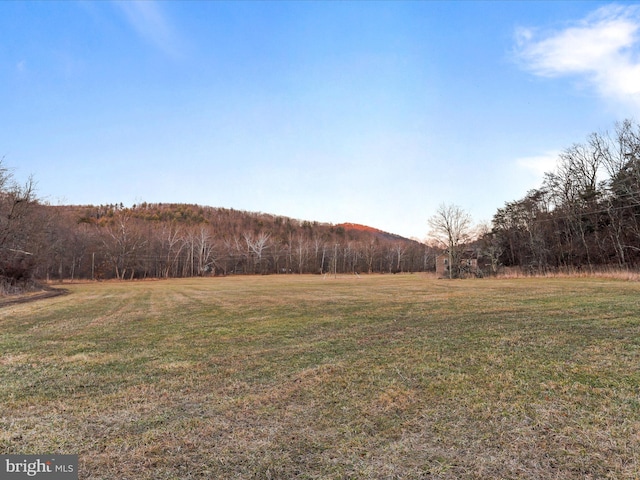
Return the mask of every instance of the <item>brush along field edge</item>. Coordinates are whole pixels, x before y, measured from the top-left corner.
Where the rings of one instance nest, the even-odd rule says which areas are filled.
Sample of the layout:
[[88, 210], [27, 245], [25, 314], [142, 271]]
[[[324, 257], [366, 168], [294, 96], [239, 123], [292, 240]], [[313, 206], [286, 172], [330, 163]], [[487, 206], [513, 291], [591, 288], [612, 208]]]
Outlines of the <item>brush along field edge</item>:
[[339, 479], [346, 478], [532, 478], [636, 478], [640, 476], [640, 295], [639, 283], [597, 278], [438, 280], [420, 274], [326, 278], [315, 276], [242, 277], [67, 285], [70, 295], [0, 308], [0, 454], [68, 453], [80, 455], [80, 479], [297, 478]]

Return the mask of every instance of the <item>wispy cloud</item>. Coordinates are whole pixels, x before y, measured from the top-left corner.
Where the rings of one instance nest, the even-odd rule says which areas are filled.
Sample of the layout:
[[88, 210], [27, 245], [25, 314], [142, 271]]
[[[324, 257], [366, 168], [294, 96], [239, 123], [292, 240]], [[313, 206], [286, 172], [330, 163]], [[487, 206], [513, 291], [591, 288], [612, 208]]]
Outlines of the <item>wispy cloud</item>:
[[179, 55], [180, 49], [180, 42], [177, 34], [158, 2], [151, 0], [118, 0], [113, 3], [122, 13], [132, 28], [137, 32], [139, 36], [152, 45], [161, 50], [168, 55], [174, 57]]
[[556, 168], [560, 152], [558, 151], [548, 151], [541, 155], [528, 157], [519, 158], [516, 162], [519, 167], [541, 178], [542, 178], [545, 173], [550, 173]]
[[525, 67], [537, 75], [545, 77], [573, 76], [585, 79], [604, 97], [626, 102], [632, 101], [640, 107], [640, 7], [633, 5], [609, 5], [598, 9], [585, 18], [561, 30], [547, 31], [531, 28], [519, 28], [516, 32], [517, 52]]
[[545, 174], [554, 172], [557, 168], [560, 151], [556, 150], [550, 150], [537, 155], [518, 158], [514, 161], [514, 169], [511, 173], [513, 179], [512, 183], [517, 186], [516, 191], [522, 191], [540, 187], [544, 180]]

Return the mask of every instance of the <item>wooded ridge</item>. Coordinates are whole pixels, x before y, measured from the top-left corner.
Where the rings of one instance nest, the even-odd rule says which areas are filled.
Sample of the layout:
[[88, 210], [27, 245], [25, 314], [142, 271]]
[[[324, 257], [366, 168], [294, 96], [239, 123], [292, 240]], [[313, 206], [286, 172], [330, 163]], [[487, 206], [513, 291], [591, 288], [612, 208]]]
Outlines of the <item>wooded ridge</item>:
[[[12, 235], [14, 242], [1, 250], [5, 291], [12, 285], [34, 278], [58, 279], [161, 278], [212, 275], [247, 274], [392, 272], [421, 271], [428, 267], [428, 249], [419, 242], [369, 227], [355, 224], [335, 225], [294, 219], [282, 216], [189, 204], [142, 203], [128, 208], [122, 205], [54, 206], [39, 203], [34, 200], [22, 216], [3, 215], [5, 228], [22, 235]], [[17, 196], [5, 195], [6, 205], [22, 203]]]

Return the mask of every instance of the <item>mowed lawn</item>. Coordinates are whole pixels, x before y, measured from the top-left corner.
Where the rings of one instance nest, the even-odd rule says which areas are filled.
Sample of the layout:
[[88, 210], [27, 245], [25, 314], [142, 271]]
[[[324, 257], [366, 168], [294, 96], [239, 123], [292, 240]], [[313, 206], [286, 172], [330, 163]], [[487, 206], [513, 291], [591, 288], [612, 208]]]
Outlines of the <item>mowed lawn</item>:
[[288, 275], [68, 285], [70, 295], [0, 308], [0, 454], [35, 454], [54, 453], [79, 454], [81, 479], [473, 479], [640, 479], [640, 283], [605, 279], [493, 279], [448, 281], [417, 274], [328, 278]]

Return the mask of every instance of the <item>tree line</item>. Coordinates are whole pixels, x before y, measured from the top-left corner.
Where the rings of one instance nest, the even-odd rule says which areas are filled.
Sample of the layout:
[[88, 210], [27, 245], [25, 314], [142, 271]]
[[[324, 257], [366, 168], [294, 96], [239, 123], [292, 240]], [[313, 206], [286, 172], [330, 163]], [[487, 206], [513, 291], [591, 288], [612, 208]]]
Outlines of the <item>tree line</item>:
[[0, 189], [3, 203], [0, 207], [0, 282], [4, 291], [32, 280], [172, 278], [211, 275], [250, 274], [300, 274], [304, 273], [333, 274], [379, 272], [414, 272], [429, 269], [435, 254], [434, 250], [418, 242], [380, 231], [349, 224], [336, 225], [297, 220], [287, 217], [187, 204], [141, 204], [128, 207], [121, 205], [79, 206], [52, 206], [38, 201], [33, 194], [33, 183], [20, 187], [4, 169], [5, 187]]
[[492, 228], [481, 240], [486, 248], [490, 248], [504, 266], [516, 266], [531, 272], [546, 272], [566, 269], [591, 270], [602, 267], [635, 268], [640, 267], [640, 126], [629, 119], [616, 124], [614, 133], [592, 133], [584, 142], [575, 144], [561, 152], [555, 170], [547, 173], [541, 186], [528, 192], [522, 199], [506, 203], [493, 217]]

